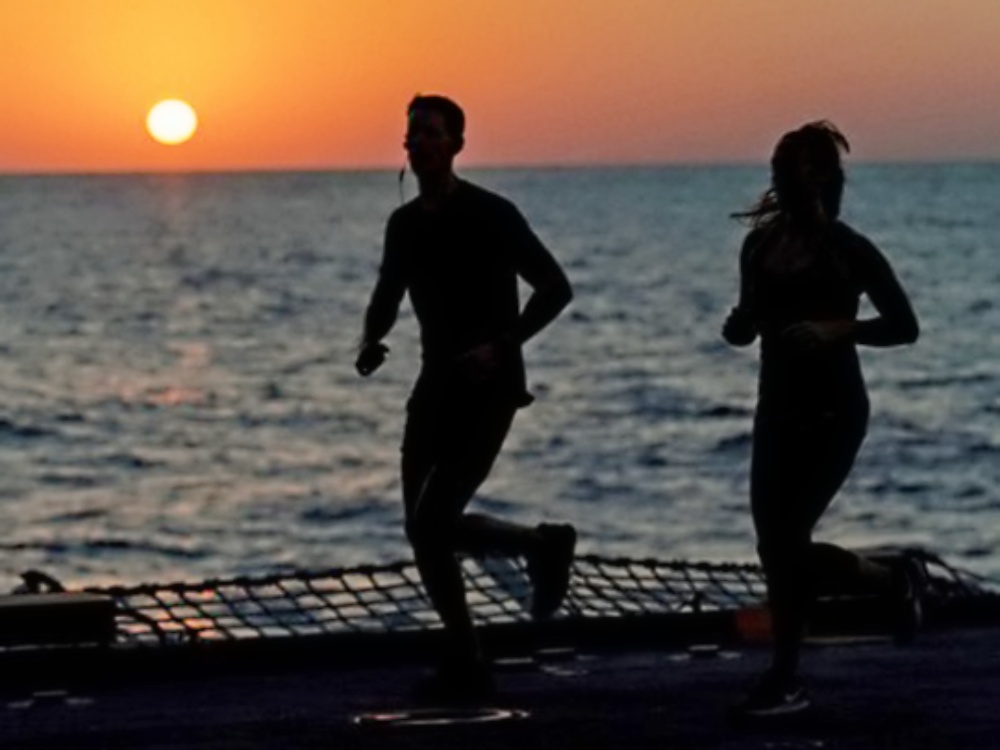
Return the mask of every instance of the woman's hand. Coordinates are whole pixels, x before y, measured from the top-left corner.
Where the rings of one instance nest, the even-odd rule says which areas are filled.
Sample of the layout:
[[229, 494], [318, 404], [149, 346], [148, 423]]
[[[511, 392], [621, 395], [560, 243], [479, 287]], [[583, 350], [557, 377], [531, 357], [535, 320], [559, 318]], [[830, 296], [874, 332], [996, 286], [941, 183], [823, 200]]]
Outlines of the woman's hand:
[[844, 341], [853, 340], [854, 320], [825, 320], [823, 321], [805, 321], [788, 326], [780, 334], [783, 340], [796, 346], [805, 351], [816, 351]]
[[733, 307], [722, 327], [722, 335], [726, 342], [735, 346], [746, 346], [753, 342], [757, 335], [756, 327], [749, 313], [740, 307]]

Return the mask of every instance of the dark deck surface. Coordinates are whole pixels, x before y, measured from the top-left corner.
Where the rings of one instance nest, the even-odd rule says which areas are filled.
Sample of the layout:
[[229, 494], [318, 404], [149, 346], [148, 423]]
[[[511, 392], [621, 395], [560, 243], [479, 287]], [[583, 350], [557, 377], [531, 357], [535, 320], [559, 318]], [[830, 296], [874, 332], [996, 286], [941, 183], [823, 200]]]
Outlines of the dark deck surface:
[[[743, 723], [730, 720], [727, 710], [767, 662], [767, 650], [759, 646], [725, 646], [714, 656], [694, 658], [682, 649], [582, 652], [560, 660], [508, 665], [497, 673], [501, 696], [490, 705], [528, 712], [520, 719], [451, 726], [363, 727], [352, 721], [357, 715], [413, 708], [407, 690], [427, 667], [414, 663], [360, 666], [256, 664], [247, 658], [234, 670], [179, 670], [172, 674], [102, 678], [99, 667], [65, 693], [47, 696], [21, 687], [24, 677], [7, 672], [3, 677], [7, 694], [0, 710], [0, 747], [131, 748], [529, 748], [746, 748], [777, 750], [1000, 748], [1000, 629], [957, 627], [924, 633], [911, 646], [899, 647], [884, 639], [808, 647], [803, 670], [814, 704], [807, 712], [784, 718]], [[57, 690], [68, 687], [54, 679], [41, 687]]]

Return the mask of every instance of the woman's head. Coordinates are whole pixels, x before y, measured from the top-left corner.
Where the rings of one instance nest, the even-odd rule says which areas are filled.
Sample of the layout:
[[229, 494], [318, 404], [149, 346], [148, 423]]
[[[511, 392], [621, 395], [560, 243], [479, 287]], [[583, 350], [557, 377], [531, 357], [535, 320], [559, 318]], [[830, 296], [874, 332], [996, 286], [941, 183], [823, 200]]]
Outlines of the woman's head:
[[832, 123], [821, 121], [807, 124], [798, 129], [785, 134], [778, 143], [771, 160], [773, 188], [782, 211], [805, 218], [823, 218], [833, 221], [839, 215], [844, 183], [844, 174], [841, 162], [841, 152], [849, 152], [849, 145], [846, 139]]
[[758, 227], [782, 216], [793, 220], [811, 223], [833, 221], [839, 216], [845, 178], [840, 155], [849, 151], [848, 139], [828, 120], [809, 123], [782, 136], [776, 147], [771, 160], [772, 176], [771, 187], [754, 208], [738, 216], [749, 219]]

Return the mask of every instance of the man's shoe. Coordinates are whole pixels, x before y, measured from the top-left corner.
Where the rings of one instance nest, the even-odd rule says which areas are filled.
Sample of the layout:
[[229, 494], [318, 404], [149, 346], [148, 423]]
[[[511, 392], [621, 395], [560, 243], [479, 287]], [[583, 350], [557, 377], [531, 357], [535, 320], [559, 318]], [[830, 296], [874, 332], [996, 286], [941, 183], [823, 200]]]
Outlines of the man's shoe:
[[531, 614], [536, 619], [548, 618], [560, 607], [568, 591], [577, 536], [574, 527], [568, 524], [539, 524], [537, 530], [542, 539], [539, 549], [527, 557], [527, 573], [533, 587]]
[[420, 679], [412, 688], [411, 695], [414, 701], [420, 705], [440, 707], [445, 706], [476, 706], [491, 701], [496, 695], [496, 686], [489, 668], [483, 661], [464, 664], [447, 664], [440, 667], [434, 672]]

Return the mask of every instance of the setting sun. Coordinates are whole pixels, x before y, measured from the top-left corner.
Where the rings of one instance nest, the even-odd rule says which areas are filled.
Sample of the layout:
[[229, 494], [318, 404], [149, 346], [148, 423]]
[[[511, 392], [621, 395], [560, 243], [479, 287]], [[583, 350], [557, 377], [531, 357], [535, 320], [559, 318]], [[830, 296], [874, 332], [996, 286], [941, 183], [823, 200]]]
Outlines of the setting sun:
[[174, 99], [159, 102], [149, 110], [146, 120], [147, 130], [154, 139], [160, 143], [167, 145], [176, 145], [189, 140], [197, 129], [198, 122], [195, 110], [185, 101]]

